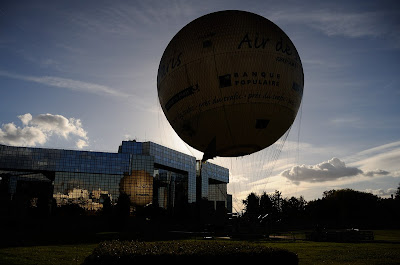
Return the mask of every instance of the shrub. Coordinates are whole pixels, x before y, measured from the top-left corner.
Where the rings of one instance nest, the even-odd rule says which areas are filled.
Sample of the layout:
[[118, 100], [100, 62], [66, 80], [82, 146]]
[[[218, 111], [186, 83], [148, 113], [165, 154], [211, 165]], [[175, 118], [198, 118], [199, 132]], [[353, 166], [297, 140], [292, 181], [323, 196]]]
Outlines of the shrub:
[[106, 241], [101, 243], [94, 250], [92, 254], [85, 259], [84, 265], [101, 264], [154, 264], [158, 263], [171, 264], [215, 264], [219, 263], [224, 264], [230, 263], [235, 264], [242, 262], [262, 261], [262, 264], [298, 264], [298, 258], [296, 254], [283, 249], [272, 248], [250, 243], [223, 241], [177, 241], [155, 242], [117, 241]]

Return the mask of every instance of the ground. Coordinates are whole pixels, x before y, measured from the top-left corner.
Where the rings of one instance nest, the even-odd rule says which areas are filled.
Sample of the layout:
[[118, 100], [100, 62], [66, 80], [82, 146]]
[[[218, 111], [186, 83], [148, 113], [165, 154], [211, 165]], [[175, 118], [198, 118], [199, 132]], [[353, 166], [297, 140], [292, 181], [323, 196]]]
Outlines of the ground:
[[[371, 242], [354, 243], [314, 242], [304, 240], [304, 232], [285, 233], [291, 239], [261, 240], [252, 241], [252, 243], [261, 244], [272, 247], [281, 248], [297, 253], [299, 257], [299, 265], [312, 264], [369, 264], [400, 264], [400, 230], [374, 230], [375, 240]], [[97, 245], [97, 243], [87, 243], [85, 244], [57, 244], [33, 246], [13, 247], [4, 247], [0, 249], [0, 264], [23, 265], [44, 264], [42, 265], [58, 264], [62, 265], [81, 264]], [[112, 237], [113, 233], [103, 233], [103, 236]], [[200, 237], [189, 240], [195, 240], [202, 241], [206, 239]], [[227, 239], [213, 239], [216, 240], [229, 240]]]

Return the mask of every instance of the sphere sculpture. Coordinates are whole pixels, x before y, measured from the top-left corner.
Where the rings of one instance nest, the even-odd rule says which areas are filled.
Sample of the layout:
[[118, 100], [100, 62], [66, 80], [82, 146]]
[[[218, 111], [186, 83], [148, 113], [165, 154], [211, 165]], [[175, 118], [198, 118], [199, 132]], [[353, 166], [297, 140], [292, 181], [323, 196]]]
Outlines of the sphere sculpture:
[[133, 170], [131, 175], [126, 175], [121, 179], [120, 184], [120, 192], [129, 195], [131, 205], [136, 206], [145, 206], [152, 202], [153, 194], [153, 177], [148, 173], [143, 170]]
[[175, 35], [166, 48], [161, 59], [158, 71], [157, 82], [159, 101], [168, 121], [181, 139], [194, 148], [205, 153], [206, 159], [216, 156], [232, 157], [247, 155], [265, 148], [277, 141], [291, 126], [295, 118], [302, 100], [304, 81], [303, 69], [297, 50], [287, 35], [276, 25], [264, 17], [244, 11], [228, 10], [208, 14], [196, 19], [185, 26]]

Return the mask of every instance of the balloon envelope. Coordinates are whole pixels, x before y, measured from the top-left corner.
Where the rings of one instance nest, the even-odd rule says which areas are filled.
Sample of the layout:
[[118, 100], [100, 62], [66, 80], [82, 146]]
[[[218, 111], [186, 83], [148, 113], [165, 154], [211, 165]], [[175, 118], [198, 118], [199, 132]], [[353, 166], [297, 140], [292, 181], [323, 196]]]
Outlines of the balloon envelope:
[[178, 135], [188, 144], [196, 149], [206, 153], [211, 157], [216, 156], [234, 157], [250, 154], [265, 148], [277, 141], [291, 126], [295, 118], [302, 99], [304, 82], [303, 68], [297, 50], [287, 35], [276, 25], [264, 17], [244, 11], [228, 10], [205, 15], [189, 23], [176, 34], [166, 48], [160, 62], [157, 79], [158, 94], [161, 106], [169, 122]]

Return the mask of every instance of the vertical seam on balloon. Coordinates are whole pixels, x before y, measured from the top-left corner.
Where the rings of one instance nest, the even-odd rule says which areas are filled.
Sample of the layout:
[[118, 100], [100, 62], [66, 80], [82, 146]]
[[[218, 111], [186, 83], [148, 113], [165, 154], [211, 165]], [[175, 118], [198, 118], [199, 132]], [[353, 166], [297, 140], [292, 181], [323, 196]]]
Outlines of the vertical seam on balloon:
[[[235, 139], [233, 137], [229, 122], [228, 121], [225, 105], [225, 103], [223, 103], [223, 110], [227, 126], [230, 136], [234, 145], [235, 145]], [[217, 66], [216, 61], [215, 47], [213, 44], [213, 52], [214, 64], [216, 75], [217, 78], [219, 75]], [[222, 95], [221, 86], [220, 88], [219, 86], [219, 90], [221, 97]], [[216, 151], [218, 151], [217, 149]]]
[[[187, 65], [189, 64], [185, 64], [184, 66], [187, 80], [187, 86], [191, 86], [192, 85], [191, 80], [189, 76], [188, 70], [187, 69]], [[197, 119], [196, 126], [198, 129], [198, 125], [199, 119]]]

